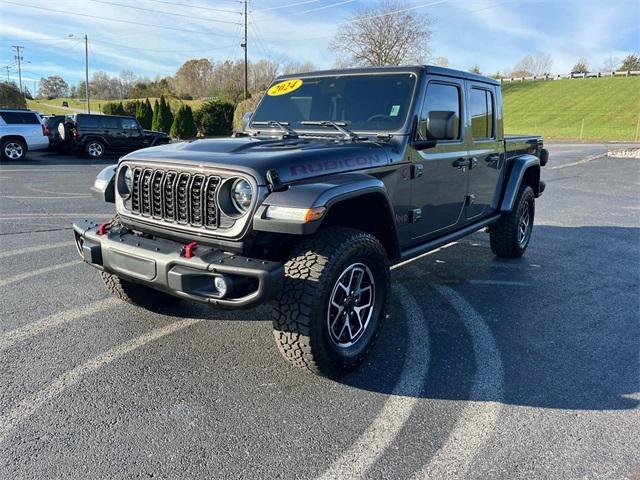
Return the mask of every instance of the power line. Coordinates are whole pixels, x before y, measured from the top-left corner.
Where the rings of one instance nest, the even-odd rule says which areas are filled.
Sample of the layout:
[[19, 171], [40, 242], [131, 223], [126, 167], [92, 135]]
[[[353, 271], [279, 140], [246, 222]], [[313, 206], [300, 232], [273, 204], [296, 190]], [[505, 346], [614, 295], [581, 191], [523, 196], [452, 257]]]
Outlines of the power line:
[[193, 53], [204, 52], [214, 50], [221, 50], [231, 48], [237, 45], [234, 44], [227, 45], [194, 50], [177, 50], [157, 49], [138, 47], [120, 44], [97, 39], [92, 39], [92, 42], [95, 43], [109, 45], [127, 49], [135, 50], [140, 51], [159, 52], [164, 53]]
[[[174, 2], [163, 0], [146, 0], [169, 5], [198, 9], [220, 12], [242, 14], [241, 12], [230, 10], [217, 9], [217, 8], [199, 6], [190, 4], [186, 4]], [[242, 0], [225, 0], [231, 3], [235, 3], [242, 4]]]
[[215, 22], [229, 24], [240, 24], [240, 22], [236, 22], [224, 20], [205, 18], [195, 16], [163, 11], [161, 10], [154, 10], [135, 6], [112, 2], [104, 0], [90, 0], [90, 1], [98, 3], [122, 7], [141, 11], [150, 12], [157, 14], [163, 14], [172, 16], [181, 17], [198, 20], [205, 20], [208, 22]]
[[339, 2], [310, 9], [302, 11], [303, 12], [294, 12], [294, 14], [304, 14], [317, 11], [326, 9], [338, 6], [344, 5], [350, 3], [352, 3], [356, 0], [345, 0], [340, 2]]
[[[67, 15], [98, 19], [99, 20], [137, 25], [148, 27], [165, 29], [182, 32], [204, 34], [208, 34], [212, 32], [194, 30], [180, 28], [163, 25], [151, 24], [126, 20], [102, 17], [94, 15], [84, 14], [63, 10], [58, 10], [47, 7], [47, 12], [59, 13]], [[43, 10], [41, 6], [28, 5], [7, 0], [3, 0], [5, 4], [9, 4], [19, 6], [23, 8], [29, 8]], [[222, 34], [222, 33], [213, 32], [217, 36], [224, 37], [233, 37], [230, 35]]]
[[285, 8], [289, 8], [295, 6], [303, 5], [312, 3], [316, 3], [322, 0], [304, 0], [306, 1], [301, 1], [278, 6], [255, 10], [252, 12], [256, 13], [275, 10]]

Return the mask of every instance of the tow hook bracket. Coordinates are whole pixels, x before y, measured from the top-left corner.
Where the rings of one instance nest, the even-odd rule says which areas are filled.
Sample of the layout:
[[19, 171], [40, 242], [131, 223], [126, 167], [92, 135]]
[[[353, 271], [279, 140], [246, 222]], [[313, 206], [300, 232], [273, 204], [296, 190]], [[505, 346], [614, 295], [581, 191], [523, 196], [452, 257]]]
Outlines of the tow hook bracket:
[[105, 235], [106, 231], [110, 229], [111, 227], [111, 222], [105, 222], [103, 223], [102, 223], [98, 226], [97, 235], [101, 235], [99, 236]]
[[181, 254], [184, 258], [191, 259], [194, 255], [194, 251], [197, 247], [197, 242], [190, 242], [182, 249]]

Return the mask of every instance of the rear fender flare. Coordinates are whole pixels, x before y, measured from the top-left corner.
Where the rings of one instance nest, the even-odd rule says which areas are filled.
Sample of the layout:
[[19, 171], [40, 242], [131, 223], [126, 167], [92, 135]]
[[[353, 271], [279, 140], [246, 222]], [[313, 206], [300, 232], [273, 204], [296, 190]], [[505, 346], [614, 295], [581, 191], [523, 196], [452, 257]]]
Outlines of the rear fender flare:
[[510, 212], [513, 208], [521, 185], [526, 175], [530, 175], [534, 180], [532, 186], [535, 196], [538, 197], [540, 192], [539, 184], [540, 174], [540, 161], [538, 157], [529, 154], [525, 154], [516, 157], [511, 160], [512, 165], [509, 174], [500, 208], [500, 212]]

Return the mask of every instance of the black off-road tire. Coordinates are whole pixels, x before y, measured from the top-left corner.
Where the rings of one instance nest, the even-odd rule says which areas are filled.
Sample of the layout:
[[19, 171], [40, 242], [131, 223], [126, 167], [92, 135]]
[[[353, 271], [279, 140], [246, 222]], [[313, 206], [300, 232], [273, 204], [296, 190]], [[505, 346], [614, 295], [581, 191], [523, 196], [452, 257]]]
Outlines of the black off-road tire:
[[[490, 243], [492, 251], [496, 256], [503, 258], [518, 258], [522, 256], [528, 246], [531, 236], [533, 226], [535, 209], [535, 198], [534, 193], [531, 187], [526, 185], [522, 185], [519, 191], [513, 210], [503, 216], [498, 222], [491, 226], [489, 230], [490, 236]], [[525, 209], [529, 209], [529, 222], [528, 231], [523, 242], [519, 241], [518, 232], [523, 213]]]
[[179, 298], [173, 296], [151, 288], [122, 279], [115, 275], [105, 272], [101, 272], [102, 279], [108, 290], [116, 297], [130, 304], [150, 310], [171, 306], [179, 302]]
[[[290, 363], [309, 372], [332, 377], [343, 375], [360, 364], [374, 343], [386, 314], [386, 307], [389, 295], [389, 266], [385, 250], [378, 240], [370, 234], [355, 229], [335, 227], [327, 229], [302, 242], [295, 248], [285, 266], [285, 279], [281, 293], [274, 306], [273, 313], [273, 324], [275, 340], [281, 353]], [[339, 279], [346, 269], [356, 264], [367, 266], [375, 282], [375, 301], [371, 302], [374, 306], [369, 322], [360, 337], [350, 347], [339, 347], [331, 338], [328, 316], [329, 301]]]

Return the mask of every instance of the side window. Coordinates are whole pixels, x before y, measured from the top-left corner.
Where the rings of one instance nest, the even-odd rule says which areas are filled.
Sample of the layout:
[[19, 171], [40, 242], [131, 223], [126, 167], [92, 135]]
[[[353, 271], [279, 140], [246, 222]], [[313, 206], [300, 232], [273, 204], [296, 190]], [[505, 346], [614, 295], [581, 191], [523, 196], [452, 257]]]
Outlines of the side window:
[[2, 112], [0, 115], [4, 121], [8, 124], [23, 124], [25, 123], [23, 119], [22, 114], [19, 112]]
[[77, 125], [82, 128], [98, 128], [98, 118], [95, 116], [89, 116], [83, 115], [77, 117]]
[[121, 119], [122, 123], [122, 129], [127, 130], [137, 130], [138, 128], [138, 124], [136, 120], [129, 118], [123, 118]]
[[105, 116], [100, 118], [102, 126], [102, 128], [109, 129], [121, 129], [120, 123], [120, 119], [116, 117], [111, 117]]
[[41, 123], [37, 115], [33, 113], [23, 112], [25, 113], [20, 113], [20, 114], [22, 118], [22, 123], [27, 124], [37, 124]]
[[427, 88], [425, 102], [421, 114], [421, 135], [427, 139], [454, 140], [460, 139], [460, 89], [455, 85], [430, 82]]
[[494, 126], [494, 104], [493, 93], [487, 90], [476, 88], [471, 88], [470, 105], [472, 128], [472, 135], [474, 140], [483, 139], [490, 139], [495, 137]]

